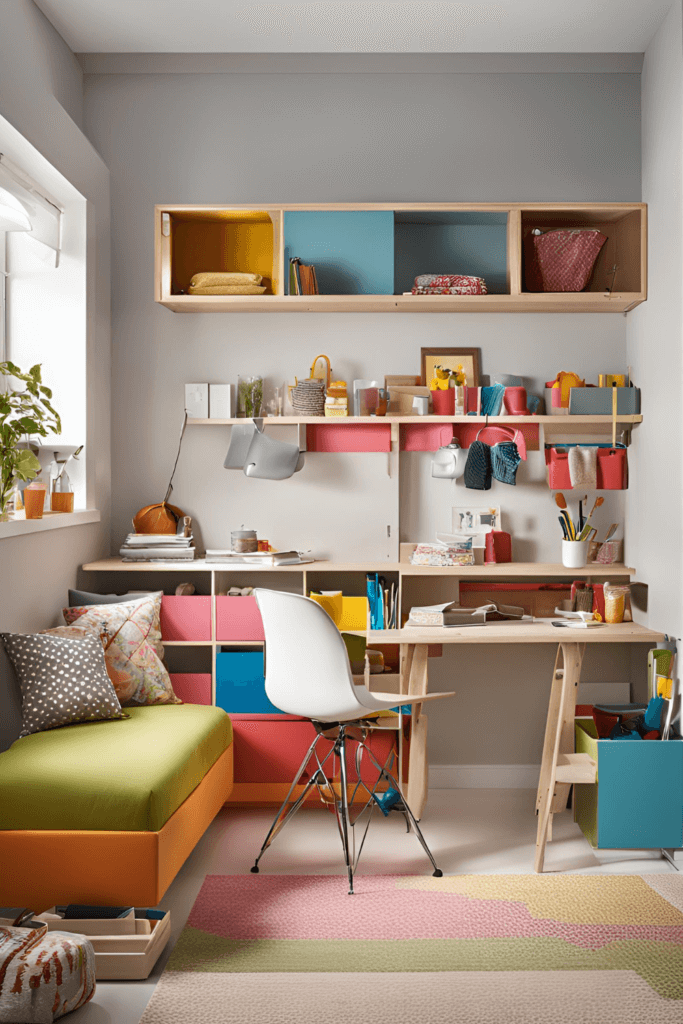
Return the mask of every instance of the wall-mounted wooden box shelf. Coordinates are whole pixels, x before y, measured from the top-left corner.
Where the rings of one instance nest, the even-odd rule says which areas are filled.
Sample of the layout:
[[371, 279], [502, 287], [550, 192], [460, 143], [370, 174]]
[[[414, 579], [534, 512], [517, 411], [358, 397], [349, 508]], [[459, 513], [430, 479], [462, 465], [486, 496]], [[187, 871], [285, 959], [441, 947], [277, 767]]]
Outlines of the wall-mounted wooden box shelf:
[[[196, 206], [160, 205], [155, 208], [155, 300], [176, 312], [282, 311], [354, 312], [461, 312], [625, 312], [647, 299], [647, 207], [642, 203], [588, 204], [556, 204], [361, 203], [355, 204], [303, 204], [247, 206]], [[546, 230], [561, 227], [595, 227], [608, 236], [585, 292], [536, 293], [525, 290], [524, 252], [534, 228]], [[260, 272], [268, 291], [262, 295], [188, 295], [193, 274], [206, 271]], [[406, 296], [418, 273], [465, 273], [486, 279], [489, 294], [469, 296]], [[322, 294], [311, 296], [288, 295], [287, 271], [290, 255], [315, 265]]]

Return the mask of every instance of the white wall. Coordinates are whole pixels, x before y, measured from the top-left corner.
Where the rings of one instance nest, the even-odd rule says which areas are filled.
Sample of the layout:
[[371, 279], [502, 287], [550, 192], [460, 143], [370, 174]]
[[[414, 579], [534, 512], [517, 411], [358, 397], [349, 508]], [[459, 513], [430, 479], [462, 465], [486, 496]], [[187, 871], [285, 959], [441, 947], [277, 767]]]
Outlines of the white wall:
[[[575, 369], [597, 382], [597, 373], [626, 368], [625, 321], [622, 316], [385, 314], [232, 314], [175, 315], [153, 302], [152, 210], [155, 203], [224, 203], [379, 200], [541, 201], [640, 200], [639, 81], [638, 74], [269, 74], [261, 56], [257, 74], [109, 74], [85, 76], [85, 126], [112, 173], [113, 247], [113, 384], [114, 490], [112, 544], [117, 548], [137, 508], [164, 495], [182, 413], [184, 381], [235, 381], [239, 373], [262, 372], [276, 384], [305, 374], [315, 354], [328, 352], [337, 378], [419, 372], [420, 346], [480, 346], [484, 373], [518, 372], [541, 384], [562, 369]], [[227, 544], [230, 529], [247, 522], [280, 546], [294, 544], [340, 558], [376, 558], [387, 520], [372, 488], [361, 496], [357, 480], [377, 479], [377, 493], [387, 494], [386, 456], [311, 456], [302, 474], [285, 484], [257, 483], [221, 469], [229, 432], [214, 428], [189, 429], [175, 482], [174, 500], [197, 520], [206, 544]], [[552, 662], [550, 652], [489, 653], [483, 648], [431, 662], [434, 685], [461, 690], [463, 698], [431, 717], [430, 759], [435, 763], [535, 763], [539, 761]], [[538, 486], [490, 491], [503, 506], [524, 556], [558, 560], [559, 529], [547, 489]], [[428, 457], [403, 457], [408, 483], [402, 528], [406, 539], [424, 539], [445, 523], [452, 497], [428, 478]], [[610, 663], [595, 650], [587, 660], [588, 677], [630, 678], [629, 651]], [[534, 456], [523, 474], [541, 477], [541, 456]], [[458, 488], [458, 495], [474, 502], [483, 496]], [[349, 531], [351, 512], [363, 523]]]
[[634, 311], [627, 321], [627, 350], [636, 383], [643, 388], [643, 424], [634, 435], [634, 470], [628, 503], [632, 555], [642, 580], [650, 584], [649, 623], [680, 638], [683, 628], [682, 582], [683, 578], [682, 448], [683, 328], [683, 285], [681, 274], [683, 255], [683, 127], [680, 116], [683, 105], [683, 22], [680, 0], [671, 6], [671, 10], [645, 53], [642, 77], [642, 151], [643, 201], [648, 202], [649, 236], [648, 301]]
[[[30, 631], [56, 624], [59, 610], [66, 602], [66, 590], [76, 582], [78, 567], [84, 560], [103, 554], [108, 546], [110, 478], [109, 443], [110, 308], [109, 223], [108, 173], [105, 165], [81, 131], [82, 103], [82, 74], [73, 54], [31, 0], [4, 0], [0, 5], [0, 117], [3, 122], [3, 150], [20, 165], [29, 143], [44, 159], [46, 175], [52, 166], [70, 182], [87, 201], [87, 342], [88, 346], [86, 442], [93, 453], [88, 491], [94, 505], [102, 510], [102, 523], [0, 540], [0, 631]], [[0, 653], [0, 750], [18, 735], [18, 692], [4, 653]]]

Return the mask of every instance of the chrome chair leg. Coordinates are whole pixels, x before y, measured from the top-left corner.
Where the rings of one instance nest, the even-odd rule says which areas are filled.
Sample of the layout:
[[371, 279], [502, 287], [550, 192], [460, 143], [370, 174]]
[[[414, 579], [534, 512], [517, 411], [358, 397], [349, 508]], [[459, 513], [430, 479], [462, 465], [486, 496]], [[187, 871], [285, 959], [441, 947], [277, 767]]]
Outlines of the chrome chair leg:
[[316, 746], [321, 736], [316, 735], [307, 752], [296, 774], [285, 799], [277, 812], [253, 866], [250, 870], [254, 873], [259, 873], [259, 862], [265, 851], [271, 844], [275, 837], [286, 823], [296, 813], [316, 781], [319, 769], [313, 772], [306, 784], [303, 792], [286, 813], [284, 813], [289, 804], [295, 788], [305, 771], [311, 759], [314, 755]]
[[346, 733], [343, 724], [339, 731], [339, 739], [337, 744], [338, 754], [340, 761], [340, 785], [341, 791], [339, 805], [335, 804], [347, 871], [349, 887], [349, 895], [354, 894], [353, 883], [353, 860], [349, 845], [349, 836], [348, 832], [349, 822], [348, 790], [347, 779], [346, 748]]
[[386, 768], [379, 764], [371, 749], [366, 746], [366, 749], [370, 757], [380, 771], [400, 794], [403, 807], [404, 815], [412, 827], [418, 839], [429, 859], [434, 869], [433, 874], [434, 877], [443, 877], [443, 871], [438, 868], [433, 856], [424, 838], [416, 820], [404, 796], [403, 791], [397, 780]]

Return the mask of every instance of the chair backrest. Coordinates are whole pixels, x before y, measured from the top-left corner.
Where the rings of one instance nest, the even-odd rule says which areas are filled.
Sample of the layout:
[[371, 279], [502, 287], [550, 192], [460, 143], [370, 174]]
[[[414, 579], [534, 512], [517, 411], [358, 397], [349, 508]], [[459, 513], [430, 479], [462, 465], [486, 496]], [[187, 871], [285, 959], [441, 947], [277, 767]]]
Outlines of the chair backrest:
[[346, 646], [336, 626], [322, 606], [309, 598], [299, 595], [257, 588], [254, 592], [263, 622], [266, 645], [266, 693], [270, 701], [285, 713], [326, 721], [349, 718], [359, 706], [355, 693]]

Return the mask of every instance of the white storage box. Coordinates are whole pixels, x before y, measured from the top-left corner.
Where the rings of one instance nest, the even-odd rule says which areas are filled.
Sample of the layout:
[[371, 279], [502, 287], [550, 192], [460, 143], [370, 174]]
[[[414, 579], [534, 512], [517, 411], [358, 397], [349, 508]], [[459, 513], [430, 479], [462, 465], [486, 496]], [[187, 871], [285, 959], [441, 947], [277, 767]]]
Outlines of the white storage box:
[[[97, 981], [112, 980], [138, 980], [147, 978], [168, 941], [171, 929], [170, 912], [135, 908], [133, 916], [114, 919], [71, 919], [67, 921], [51, 916], [55, 914], [55, 907], [43, 915], [38, 915], [38, 920], [46, 920], [49, 931], [64, 931], [85, 935], [92, 943], [95, 954], [96, 977]], [[112, 933], [112, 927], [126, 921], [133, 925], [135, 931]], [[102, 925], [108, 926], [108, 935], [102, 932]]]

